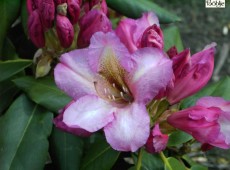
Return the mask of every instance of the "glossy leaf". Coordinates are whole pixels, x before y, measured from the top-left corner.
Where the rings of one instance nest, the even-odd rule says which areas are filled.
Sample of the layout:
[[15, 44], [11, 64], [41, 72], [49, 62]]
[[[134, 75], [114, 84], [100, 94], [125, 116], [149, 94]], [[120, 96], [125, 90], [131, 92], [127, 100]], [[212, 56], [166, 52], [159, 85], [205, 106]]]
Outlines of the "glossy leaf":
[[83, 139], [79, 137], [73, 135], [62, 131], [54, 127], [50, 138], [50, 150], [51, 158], [53, 162], [55, 169], [62, 170], [76, 170], [80, 168], [80, 165], [83, 152], [83, 145], [84, 147]]
[[179, 30], [176, 26], [172, 26], [170, 27], [169, 27], [163, 30], [164, 38], [164, 42], [165, 48], [164, 46], [165, 51], [166, 51], [173, 46], [176, 46], [178, 50], [178, 51], [182, 51], [183, 49], [183, 45], [180, 34]]
[[18, 59], [16, 60], [10, 60], [2, 62], [0, 62], [0, 81], [3, 81], [18, 73], [22, 71], [26, 68], [30, 66], [32, 63], [32, 61], [30, 60]]
[[165, 170], [186, 170], [185, 166], [179, 161], [175, 158], [171, 157], [167, 158], [170, 165], [172, 169], [169, 169], [165, 164]]
[[27, 76], [23, 77], [13, 80], [16, 85], [17, 86], [24, 91], [25, 91], [28, 96], [36, 103], [41, 105], [46, 108], [54, 112], [58, 112], [58, 110], [62, 108], [71, 101], [71, 98], [69, 97], [63, 92], [59, 89], [57, 87], [54, 82], [53, 78], [49, 77], [42, 78], [40, 79], [36, 79], [33, 77], [32, 77]]
[[184, 143], [194, 138], [190, 135], [184, 132], [180, 131], [176, 131], [174, 132], [171, 134], [170, 133], [168, 144], [166, 145], [171, 146], [176, 146]]
[[180, 18], [164, 9], [159, 6], [153, 2], [148, 0], [106, 0], [107, 3], [109, 7], [126, 16], [130, 18], [137, 18], [141, 17], [142, 13], [148, 11], [152, 11], [156, 13], [161, 23], [170, 23], [178, 21], [180, 21]]
[[52, 113], [48, 112], [32, 102], [26, 97], [23, 95], [18, 98], [15, 101], [8, 110], [0, 119], [0, 163], [1, 161], [0, 168], [2, 170], [11, 170], [16, 169], [20, 170], [27, 169], [39, 170], [43, 169], [46, 159], [48, 152], [48, 142], [47, 138], [51, 132], [52, 126]]
[[206, 96], [217, 96], [222, 97], [226, 100], [230, 100], [230, 77], [228, 76], [226, 76], [226, 77], [219, 81], [211, 84], [205, 87], [200, 91], [194, 95], [190, 97], [189, 97], [182, 101], [181, 106], [182, 109], [187, 108], [191, 106], [195, 105], [196, 101], [200, 98]]
[[0, 102], [1, 100], [0, 105], [0, 116], [4, 110], [10, 105], [13, 100], [15, 96], [19, 91], [19, 90], [15, 85], [14, 83], [9, 80], [5, 81], [4, 81], [0, 83]]
[[1, 60], [2, 52], [2, 48], [3, 44], [7, 31], [16, 19], [20, 8], [20, 0], [0, 0], [0, 17], [1, 15], [0, 24], [1, 28], [0, 31], [0, 58]]
[[104, 138], [103, 140], [98, 140], [94, 143], [92, 144], [88, 150], [88, 151], [83, 159], [82, 163], [81, 170], [97, 170], [95, 169], [106, 170], [111, 169], [111, 168], [114, 164], [116, 161], [118, 157], [120, 152], [113, 150], [107, 142], [106, 142]]
[[191, 170], [208, 170], [208, 168], [201, 165], [195, 164], [197, 165], [193, 165], [190, 169]]

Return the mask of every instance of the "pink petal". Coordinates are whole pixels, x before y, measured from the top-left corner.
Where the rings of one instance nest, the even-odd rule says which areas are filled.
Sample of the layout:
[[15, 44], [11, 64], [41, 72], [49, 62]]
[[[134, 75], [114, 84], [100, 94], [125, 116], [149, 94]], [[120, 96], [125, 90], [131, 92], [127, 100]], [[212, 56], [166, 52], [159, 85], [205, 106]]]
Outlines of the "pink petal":
[[56, 127], [62, 130], [73, 134], [79, 136], [87, 137], [91, 135], [91, 133], [85, 130], [80, 128], [81, 127], [75, 127], [73, 128], [66, 125], [63, 121], [63, 116], [64, 112], [71, 104], [75, 102], [76, 101], [73, 101], [69, 103], [64, 109], [60, 111], [60, 113], [53, 121]]
[[94, 132], [102, 128], [112, 121], [113, 121], [114, 117], [113, 112], [114, 112], [114, 108], [105, 101], [98, 97], [93, 95], [88, 95], [83, 97], [82, 97], [78, 100], [69, 106], [65, 111], [63, 117], [63, 122], [68, 126], [72, 128], [76, 127], [81, 128], [89, 132]]
[[129, 83], [129, 86], [133, 94], [136, 101], [139, 102], [146, 104], [155, 97], [162, 88], [165, 88], [172, 77], [173, 73], [172, 68], [172, 61], [165, 57], [164, 53], [160, 50], [155, 48], [142, 48], [135, 52], [133, 56], [136, 65], [135, 66], [131, 73], [131, 79]]
[[105, 33], [101, 32], [97, 32], [92, 36], [91, 41], [89, 48], [89, 63], [94, 72], [99, 71], [99, 64], [101, 60], [106, 57], [110, 57], [110, 55], [111, 55], [115, 56], [119, 63], [128, 70], [129, 70], [130, 64], [130, 56], [128, 51], [125, 46], [121, 43], [118, 37], [112, 32]]
[[65, 54], [61, 56], [60, 60], [61, 62], [56, 67], [54, 71], [56, 85], [74, 99], [77, 99], [87, 94], [96, 94], [93, 82], [94, 82], [94, 74], [89, 67], [86, 59], [87, 53], [87, 49], [83, 49], [79, 50], [75, 50]]
[[133, 105], [128, 105], [128, 106], [124, 108], [118, 109], [117, 110], [115, 114], [115, 119], [111, 123], [106, 126], [105, 125], [104, 131], [108, 142], [112, 147], [113, 149], [121, 151], [130, 151], [134, 152], [145, 144], [149, 135], [150, 121], [148, 114], [144, 105], [140, 105], [136, 103], [131, 104]]
[[218, 122], [220, 125], [220, 130], [223, 135], [224, 135], [225, 141], [229, 146], [230, 148], [230, 110], [227, 111], [229, 112], [224, 112], [221, 114], [219, 119]]
[[154, 13], [150, 12], [143, 14], [142, 17], [136, 20], [130, 19], [127, 18], [122, 20], [119, 24], [116, 30], [116, 33], [123, 43], [124, 43], [131, 53], [132, 53], [137, 50], [140, 45], [142, 35], [147, 28], [152, 25], [155, 24], [159, 27], [159, 23], [158, 19]]

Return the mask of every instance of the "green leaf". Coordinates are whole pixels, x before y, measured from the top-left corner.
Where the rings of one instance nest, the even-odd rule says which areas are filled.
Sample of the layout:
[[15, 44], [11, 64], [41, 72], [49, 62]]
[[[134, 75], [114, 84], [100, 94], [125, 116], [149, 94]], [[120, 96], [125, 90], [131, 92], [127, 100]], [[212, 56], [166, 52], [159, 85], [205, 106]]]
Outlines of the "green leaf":
[[29, 100], [23, 95], [18, 98], [15, 101], [8, 110], [0, 119], [0, 170], [39, 170], [43, 169], [47, 157], [48, 151], [48, 142], [47, 138], [51, 132], [52, 126], [52, 113], [48, 112], [37, 105], [33, 103]]
[[18, 13], [20, 8], [20, 0], [0, 0], [0, 17], [1, 15], [0, 24], [1, 27], [0, 32], [0, 58], [1, 60], [2, 52], [2, 48], [5, 37], [8, 30], [13, 23], [16, 19], [18, 17]]
[[69, 97], [63, 92], [59, 89], [57, 87], [52, 77], [47, 77], [39, 79], [35, 79], [34, 77], [25, 76], [14, 80], [13, 81], [19, 88], [26, 92], [26, 93], [35, 103], [39, 104], [48, 109], [54, 112], [58, 112], [58, 110], [62, 108], [66, 105], [71, 101], [71, 98]]
[[113, 166], [117, 159], [120, 153], [120, 152], [113, 150], [107, 142], [106, 142], [104, 138], [103, 140], [98, 140], [90, 146], [89, 150], [88, 151], [83, 159], [82, 163], [81, 170], [103, 170], [109, 170]]
[[172, 169], [169, 169], [165, 164], [165, 170], [186, 170], [185, 166], [183, 165], [185, 164], [183, 164], [179, 161], [176, 159], [172, 157], [171, 157], [167, 158], [167, 159]]
[[19, 91], [19, 90], [14, 84], [14, 83], [9, 80], [5, 81], [4, 81], [0, 83], [0, 102], [1, 100], [0, 105], [0, 116], [4, 110], [10, 105], [13, 100], [15, 96]]
[[173, 46], [176, 46], [178, 50], [178, 51], [182, 51], [183, 49], [183, 45], [180, 34], [179, 30], [176, 26], [172, 26], [170, 27], [169, 27], [163, 30], [164, 38], [164, 47], [165, 51], [166, 51]]
[[28, 14], [26, 4], [26, 0], [21, 0], [21, 12], [20, 10], [21, 14], [21, 21], [24, 31], [24, 32], [27, 36], [27, 30], [28, 32], [27, 27]]
[[222, 97], [226, 100], [230, 100], [230, 77], [228, 76], [226, 76], [226, 77], [219, 81], [220, 82], [213, 83], [205, 87], [200, 91], [194, 95], [183, 100], [181, 104], [181, 108], [184, 109], [189, 107], [195, 105], [196, 101], [200, 98], [206, 96], [217, 96]]
[[169, 137], [168, 144], [166, 145], [171, 146], [175, 146], [180, 145], [194, 138], [190, 135], [184, 132], [180, 131], [176, 131], [172, 133], [172, 135], [171, 133]]
[[0, 82], [7, 79], [16, 74], [20, 72], [31, 65], [32, 63], [32, 61], [30, 60], [19, 59], [15, 60], [10, 60], [2, 62], [0, 62]]
[[78, 137], [68, 133], [62, 131], [57, 129], [58, 128], [53, 128], [50, 139], [50, 150], [51, 158], [53, 162], [55, 169], [64, 170], [76, 170], [80, 168], [80, 165], [83, 152], [83, 148], [84, 144], [82, 138]]
[[158, 5], [151, 1], [147, 0], [106, 0], [107, 3], [109, 7], [126, 16], [130, 18], [138, 18], [142, 16], [142, 13], [149, 11], [151, 11], [155, 12], [159, 19], [161, 23], [170, 23], [178, 21], [180, 21], [180, 18], [164, 9], [158, 6]]
[[153, 168], [154, 166], [154, 170], [162, 170], [164, 166], [164, 165], [161, 159], [158, 154], [152, 154], [148, 153], [145, 151], [143, 152], [142, 163], [141, 170], [149, 170]]
[[18, 59], [18, 54], [17, 56], [16, 50], [13, 44], [9, 38], [5, 38], [3, 46], [2, 57], [1, 59], [4, 60], [13, 60]]
[[204, 166], [196, 164], [197, 165], [193, 165], [190, 170], [208, 170], [208, 168]]

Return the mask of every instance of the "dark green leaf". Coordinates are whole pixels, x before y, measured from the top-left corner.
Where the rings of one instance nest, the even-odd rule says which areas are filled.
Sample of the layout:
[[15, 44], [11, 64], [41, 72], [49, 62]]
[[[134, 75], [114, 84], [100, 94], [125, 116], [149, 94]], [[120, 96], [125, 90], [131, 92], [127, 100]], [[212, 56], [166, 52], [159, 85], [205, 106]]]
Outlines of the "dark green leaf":
[[27, 25], [28, 15], [26, 5], [26, 1], [28, 0], [21, 0], [21, 20], [24, 31], [27, 36]]
[[190, 170], [208, 170], [208, 168], [201, 165], [193, 165]]
[[166, 51], [173, 46], [176, 46], [178, 50], [178, 51], [182, 51], [183, 49], [183, 45], [180, 34], [179, 30], [176, 26], [172, 26], [170, 27], [169, 27], [163, 30], [164, 38], [164, 47], [165, 51]]
[[63, 92], [59, 89], [57, 87], [54, 82], [53, 78], [49, 77], [42, 78], [40, 79], [36, 79], [33, 77], [26, 76], [28, 77], [23, 77], [13, 80], [16, 85], [17, 86], [21, 89], [26, 92], [29, 97], [36, 103], [41, 105], [46, 108], [54, 112], [58, 112], [58, 110], [62, 108], [71, 101], [71, 98], [69, 97]]
[[19, 59], [15, 60], [10, 60], [2, 62], [0, 62], [0, 81], [3, 81], [20, 72], [32, 64], [32, 61], [30, 60]]
[[176, 131], [174, 132], [171, 134], [170, 133], [168, 144], [166, 145], [171, 146], [176, 146], [184, 143], [194, 138], [190, 135], [184, 132], [180, 131]]
[[158, 16], [161, 23], [170, 23], [178, 21], [180, 21], [180, 18], [164, 9], [160, 7], [156, 4], [151, 1], [147, 0], [106, 0], [107, 3], [109, 7], [126, 16], [132, 18], [137, 18], [141, 17], [143, 12], [150, 11], [151, 11], [155, 12], [157, 16]]
[[118, 157], [120, 152], [113, 150], [105, 140], [103, 139], [104, 140], [99, 140], [92, 144], [89, 149], [84, 158], [82, 163], [81, 170], [109, 170], [113, 166], [116, 161]]
[[52, 113], [46, 111], [41, 108], [33, 103], [29, 100], [23, 95], [22, 95], [11, 105], [9, 109], [0, 119], [0, 170], [41, 170], [44, 166], [47, 157], [48, 151], [48, 142], [47, 138], [51, 132], [52, 126]]
[[18, 56], [15, 50], [15, 48], [11, 41], [9, 40], [11, 39], [5, 38], [3, 46], [2, 58], [0, 59], [5, 60], [13, 60], [18, 59]]
[[0, 105], [0, 116], [4, 110], [10, 105], [13, 100], [15, 96], [19, 90], [14, 84], [14, 83], [9, 80], [5, 81], [4, 81], [0, 83], [0, 102], [1, 100]]
[[53, 128], [53, 130], [51, 134], [50, 143], [51, 156], [55, 169], [62, 170], [76, 170], [80, 168], [81, 159], [83, 151], [83, 140], [79, 137], [73, 135], [62, 131], [57, 129], [58, 128]]
[[5, 38], [7, 31], [12, 24], [16, 19], [18, 17], [18, 13], [20, 8], [20, 0], [0, 0], [0, 17], [1, 15], [0, 24], [1, 27], [0, 32], [0, 60], [2, 56], [2, 50], [3, 42]]
[[183, 163], [172, 157], [168, 157], [170, 158], [167, 158], [170, 165], [172, 169], [169, 169], [165, 164], [165, 170], [186, 170], [186, 169]]
[[222, 97], [226, 100], [230, 100], [230, 77], [227, 76], [220, 81], [209, 85], [204, 88], [200, 91], [194, 95], [190, 97], [189, 97], [182, 101], [181, 106], [182, 109], [187, 108], [191, 106], [195, 105], [196, 101], [200, 98], [206, 96], [217, 96]]

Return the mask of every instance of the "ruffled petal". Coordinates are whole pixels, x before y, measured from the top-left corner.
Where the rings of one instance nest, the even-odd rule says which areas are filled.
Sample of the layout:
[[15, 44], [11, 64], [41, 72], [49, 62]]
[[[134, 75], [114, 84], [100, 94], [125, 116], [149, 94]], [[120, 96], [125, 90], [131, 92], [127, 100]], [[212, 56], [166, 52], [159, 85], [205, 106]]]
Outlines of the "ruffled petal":
[[87, 49], [83, 49], [81, 50], [76, 50], [65, 54], [61, 56], [60, 61], [62, 63], [60, 63], [56, 66], [54, 71], [55, 79], [57, 86], [70, 96], [76, 100], [77, 99], [85, 95], [90, 94], [96, 94], [93, 82], [94, 82], [94, 74], [89, 67], [86, 58]]
[[84, 129], [89, 132], [94, 132], [102, 128], [112, 121], [113, 121], [114, 117], [113, 112], [114, 112], [114, 108], [105, 101], [98, 97], [94, 95], [88, 95], [81, 98], [69, 106], [65, 111], [63, 117], [63, 122], [68, 126], [72, 128], [76, 127]]
[[126, 69], [129, 70], [131, 66], [130, 56], [128, 51], [126, 47], [122, 44], [117, 36], [112, 32], [105, 33], [101, 32], [97, 32], [92, 36], [91, 41], [89, 48], [89, 54], [88, 52], [89, 58], [89, 63], [93, 71], [97, 72], [100, 68], [100, 62], [106, 58], [109, 58], [110, 56], [114, 56], [119, 63]]
[[150, 131], [150, 120], [148, 114], [144, 105], [140, 105], [136, 103], [131, 104], [133, 105], [128, 105], [127, 107], [119, 109], [118, 108], [116, 112], [114, 121], [107, 125], [104, 129], [105, 134], [108, 142], [115, 150], [124, 151], [130, 151], [134, 152], [145, 144], [148, 138]]
[[144, 48], [135, 52], [133, 58], [135, 62], [135, 64], [134, 68], [131, 73], [131, 80], [127, 82], [129, 82], [129, 87], [131, 91], [134, 96], [135, 101], [140, 102], [146, 104], [156, 96], [160, 90], [160, 89], [165, 88], [172, 77], [173, 73], [172, 68], [172, 61], [165, 57], [164, 53], [160, 50], [155, 48]]

